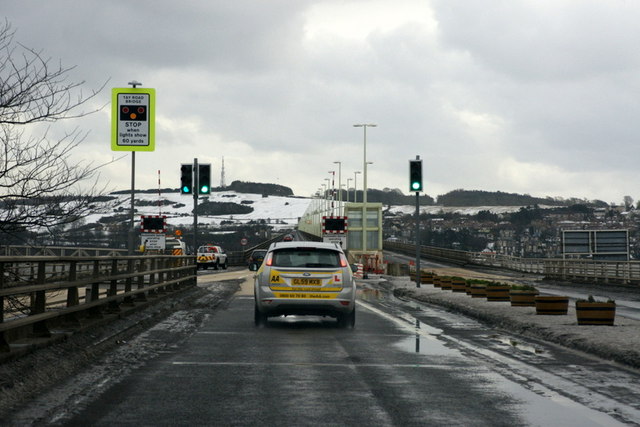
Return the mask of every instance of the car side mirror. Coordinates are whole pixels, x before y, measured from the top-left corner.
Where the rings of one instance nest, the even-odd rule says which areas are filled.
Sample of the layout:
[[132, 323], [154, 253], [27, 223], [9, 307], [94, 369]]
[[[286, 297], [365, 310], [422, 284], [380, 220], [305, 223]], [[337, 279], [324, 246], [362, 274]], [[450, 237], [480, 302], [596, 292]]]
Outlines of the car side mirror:
[[251, 263], [249, 266], [249, 270], [252, 271], [257, 271], [258, 269], [258, 264], [256, 263]]

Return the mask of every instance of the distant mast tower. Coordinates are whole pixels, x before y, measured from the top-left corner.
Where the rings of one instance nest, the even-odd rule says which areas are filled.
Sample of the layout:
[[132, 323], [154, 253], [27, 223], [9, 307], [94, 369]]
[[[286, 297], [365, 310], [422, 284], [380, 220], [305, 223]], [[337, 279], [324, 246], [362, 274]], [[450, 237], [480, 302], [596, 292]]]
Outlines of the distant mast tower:
[[224, 189], [226, 186], [225, 179], [224, 160], [224, 156], [222, 156], [221, 170], [220, 187]]

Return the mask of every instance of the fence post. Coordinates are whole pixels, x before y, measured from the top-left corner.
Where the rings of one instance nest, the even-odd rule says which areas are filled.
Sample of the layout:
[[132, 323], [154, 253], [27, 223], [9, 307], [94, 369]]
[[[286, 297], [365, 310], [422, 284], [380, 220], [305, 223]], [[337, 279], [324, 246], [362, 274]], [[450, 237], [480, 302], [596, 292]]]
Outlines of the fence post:
[[[46, 308], [46, 290], [38, 290], [35, 294], [35, 300], [31, 311], [31, 315], [44, 313]], [[48, 329], [45, 321], [40, 321], [33, 324], [32, 335], [36, 337], [48, 337], [52, 335]], [[43, 285], [46, 281], [46, 261], [38, 261], [37, 276], [36, 284]]]
[[[93, 263], [93, 269], [92, 276], [93, 280], [91, 286], [89, 290], [90, 296], [90, 301], [88, 301], [85, 294], [85, 302], [92, 302], [99, 300], [100, 270], [100, 262], [97, 258]], [[103, 317], [100, 306], [96, 306], [89, 309], [89, 316], [95, 319], [99, 319]]]
[[[77, 286], [71, 286], [67, 288], [67, 307], [75, 306], [79, 305], [79, 292]], [[64, 316], [64, 323], [68, 326], [77, 328], [81, 326], [81, 324], [77, 313], [73, 312], [75, 313], [70, 313]], [[69, 264], [68, 283], [74, 283], [77, 279], [77, 261], [71, 260]]]
[[[96, 259], [93, 263], [93, 269], [92, 276], [95, 281], [91, 283], [90, 294], [90, 301], [95, 301], [99, 299], [99, 288], [100, 266], [100, 261]], [[86, 298], [85, 301], [86, 303]]]
[[[67, 289], [67, 307], [74, 306], [79, 304], [79, 295], [77, 286], [72, 286]], [[77, 280], [77, 261], [70, 261], [68, 280], [71, 284]]]
[[[0, 290], [2, 290], [4, 286], [5, 275], [5, 264], [4, 262], [0, 262]], [[1, 324], [4, 320], [4, 296], [0, 296], [0, 322]], [[1, 346], [1, 341], [0, 344]]]
[[[137, 289], [144, 289], [145, 275], [144, 273], [147, 269], [147, 259], [141, 257], [138, 267]], [[136, 294], [136, 301], [147, 301], [146, 296], [144, 292], [139, 292], [141, 293]]]
[[[6, 340], [4, 331], [0, 331], [0, 352], [10, 352], [10, 346]], [[4, 262], [0, 262], [0, 291], [4, 286], [4, 282], [5, 264]], [[0, 295], [0, 323], [3, 323], [4, 319], [4, 297]]]
[[[125, 288], [124, 290], [126, 294], [132, 290], [133, 278], [135, 260], [131, 258], [127, 258], [127, 274], [128, 276], [125, 282]], [[130, 295], [124, 298], [123, 304], [129, 305], [133, 305], [133, 299]]]
[[[118, 267], [118, 259], [113, 257], [111, 264], [110, 277], [111, 275], [110, 286], [107, 294], [109, 298], [117, 295], [117, 291], [118, 281], [114, 278], [119, 274]], [[119, 303], [115, 300], [109, 302], [108, 307], [108, 313], [115, 313], [120, 312]]]
[[[150, 260], [150, 266], [149, 281], [148, 286], [150, 287], [156, 284], [156, 275], [155, 271], [157, 268], [157, 258], [154, 258]], [[150, 289], [147, 293], [149, 297], [154, 296], [156, 293], [155, 289], [153, 290]]]

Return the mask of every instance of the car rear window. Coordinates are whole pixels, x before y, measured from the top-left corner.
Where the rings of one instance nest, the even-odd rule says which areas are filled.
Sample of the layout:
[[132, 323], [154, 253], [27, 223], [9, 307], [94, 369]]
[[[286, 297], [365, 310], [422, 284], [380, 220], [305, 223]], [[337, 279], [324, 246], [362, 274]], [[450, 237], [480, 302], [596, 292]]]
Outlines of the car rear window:
[[277, 267], [314, 268], [333, 268], [341, 266], [340, 259], [340, 253], [336, 250], [313, 248], [287, 248], [274, 251], [272, 265]]

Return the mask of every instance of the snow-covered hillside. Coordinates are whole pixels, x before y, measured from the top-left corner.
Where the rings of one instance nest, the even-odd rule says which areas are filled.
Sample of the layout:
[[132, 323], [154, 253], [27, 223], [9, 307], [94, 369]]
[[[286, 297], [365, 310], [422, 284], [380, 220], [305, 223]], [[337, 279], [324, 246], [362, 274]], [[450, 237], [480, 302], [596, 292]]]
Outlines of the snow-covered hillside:
[[[208, 198], [209, 202], [234, 203], [253, 208], [253, 212], [245, 214], [221, 215], [198, 215], [198, 223], [217, 226], [223, 221], [230, 221], [241, 223], [264, 220], [276, 228], [290, 228], [296, 226], [299, 218], [303, 215], [311, 202], [312, 198], [273, 196], [264, 197], [259, 194], [238, 193], [233, 191], [213, 192]], [[174, 226], [190, 226], [193, 222], [192, 212], [193, 208], [193, 197], [174, 193], [159, 194], [155, 193], [136, 193], [136, 211], [135, 220], [139, 221], [140, 215], [166, 215], [168, 224]], [[97, 204], [94, 212], [85, 219], [85, 223], [96, 223], [100, 218], [117, 214], [128, 214], [130, 207], [130, 194], [112, 194], [117, 199]], [[452, 213], [457, 213], [465, 215], [474, 215], [483, 210], [499, 214], [518, 211], [521, 206], [448, 207], [441, 206], [421, 206], [420, 211], [427, 214]], [[416, 206], [391, 206], [390, 211], [396, 214], [414, 214]], [[164, 201], [163, 207], [158, 206], [159, 201]], [[201, 203], [206, 199], [201, 199]]]
[[[203, 215], [198, 215], [198, 222], [203, 224], [218, 225], [223, 221], [230, 220], [241, 223], [264, 220], [276, 226], [279, 222], [281, 226], [290, 227], [297, 225], [298, 218], [302, 216], [312, 199], [306, 198], [271, 196], [266, 197], [256, 194], [248, 194], [226, 191], [212, 193], [207, 199], [211, 202], [227, 202], [246, 205], [253, 208], [253, 212], [246, 214], [224, 215], [217, 216]], [[139, 221], [140, 215], [166, 215], [168, 224], [175, 226], [192, 225], [193, 197], [176, 193], [157, 194], [149, 193], [136, 193], [135, 220]], [[114, 194], [117, 200], [97, 204], [94, 212], [85, 219], [86, 223], [94, 223], [104, 216], [111, 216], [115, 214], [128, 214], [130, 207], [130, 194]], [[165, 204], [162, 208], [158, 206], [159, 201], [168, 201], [172, 204]]]

